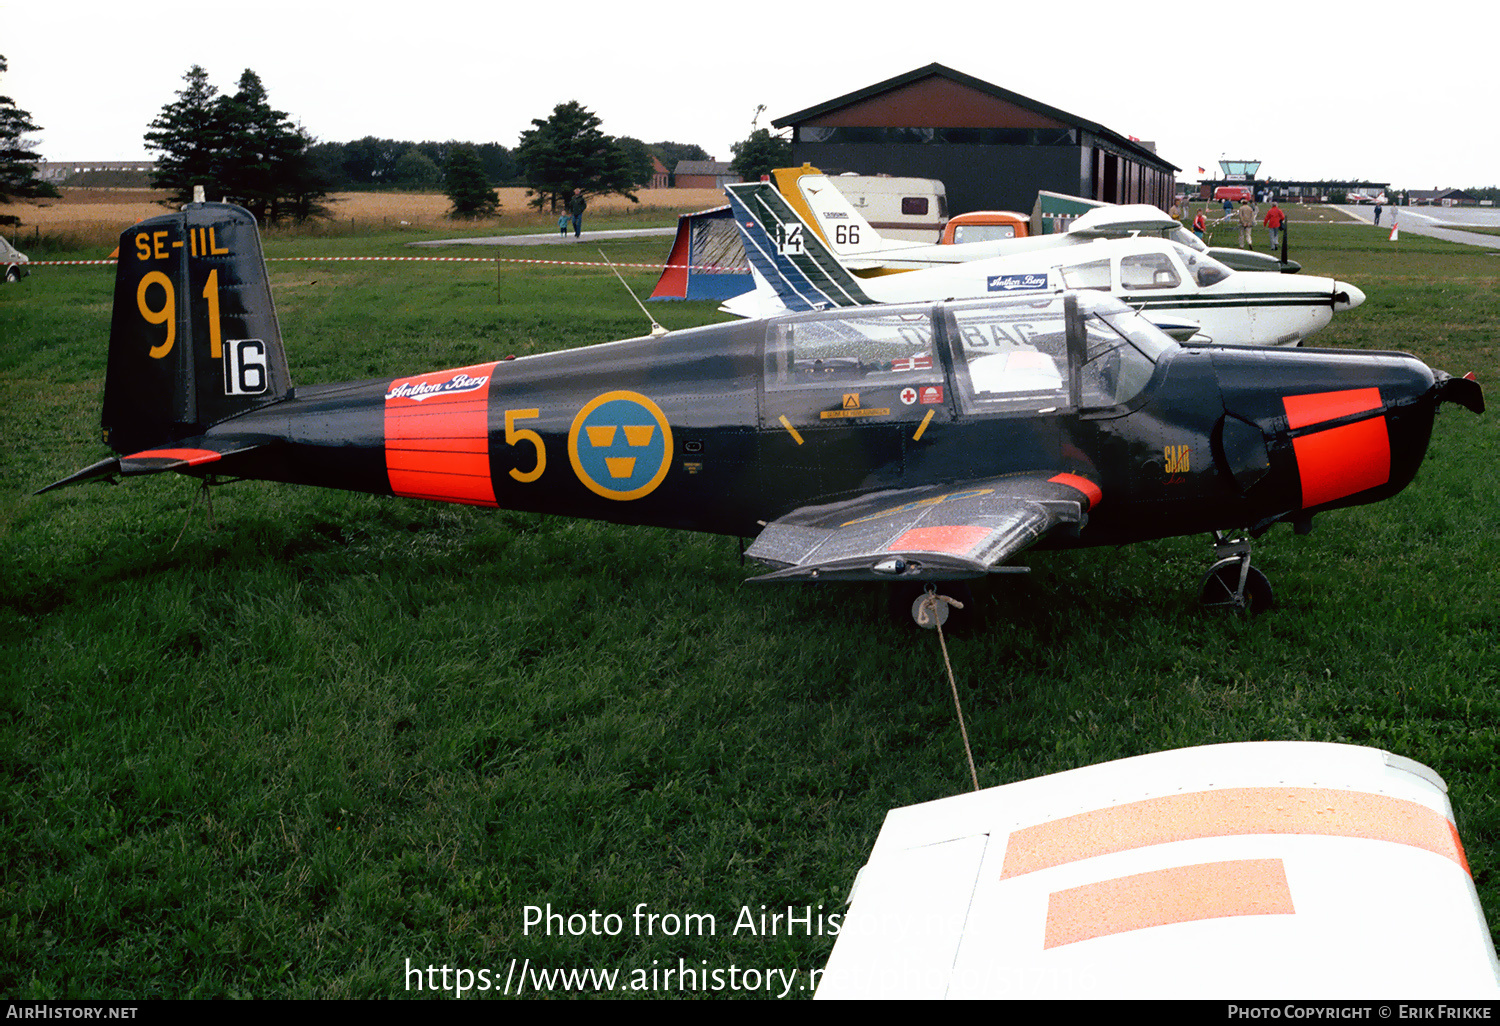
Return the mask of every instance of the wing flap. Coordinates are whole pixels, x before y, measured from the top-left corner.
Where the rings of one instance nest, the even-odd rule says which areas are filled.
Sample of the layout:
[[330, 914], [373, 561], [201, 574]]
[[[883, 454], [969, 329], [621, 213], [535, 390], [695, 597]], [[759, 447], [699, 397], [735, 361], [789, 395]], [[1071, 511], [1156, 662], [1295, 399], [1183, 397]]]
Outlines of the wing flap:
[[837, 503], [799, 509], [769, 524], [745, 554], [775, 568], [751, 581], [821, 580], [848, 581], [969, 579], [1016, 569], [1001, 564], [1058, 528], [1081, 529], [1103, 494], [1091, 480], [1074, 474], [1008, 476], [966, 484], [880, 492]]

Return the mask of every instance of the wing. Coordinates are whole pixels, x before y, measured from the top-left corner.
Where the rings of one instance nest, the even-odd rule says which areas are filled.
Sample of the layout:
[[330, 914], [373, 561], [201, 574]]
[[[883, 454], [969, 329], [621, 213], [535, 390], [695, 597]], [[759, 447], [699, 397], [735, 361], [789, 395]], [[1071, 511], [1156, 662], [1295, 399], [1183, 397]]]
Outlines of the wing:
[[235, 473], [235, 466], [241, 462], [236, 458], [263, 447], [265, 443], [248, 443], [242, 440], [232, 441], [194, 437], [165, 446], [118, 457], [107, 458], [38, 490], [37, 494], [88, 481], [171, 471], [190, 473]]
[[777, 568], [751, 581], [812, 580], [945, 580], [973, 578], [1007, 570], [1000, 565], [1057, 528], [1081, 529], [1103, 494], [1091, 479], [1068, 472], [1047, 477], [1041, 474], [1016, 475], [951, 485], [879, 492], [831, 505], [804, 507], [769, 523], [745, 554]]

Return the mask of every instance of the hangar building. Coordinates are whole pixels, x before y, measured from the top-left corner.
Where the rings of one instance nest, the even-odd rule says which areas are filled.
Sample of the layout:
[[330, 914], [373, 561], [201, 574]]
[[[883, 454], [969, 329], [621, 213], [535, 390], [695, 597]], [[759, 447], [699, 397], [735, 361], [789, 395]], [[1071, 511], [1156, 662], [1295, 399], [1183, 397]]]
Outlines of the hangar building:
[[792, 127], [793, 164], [810, 163], [828, 173], [852, 172], [939, 179], [945, 185], [950, 215], [976, 209], [1031, 210], [1040, 189], [1117, 203], [1149, 203], [1164, 209], [1172, 205], [1177, 167], [1159, 158], [1148, 145], [1095, 123], [935, 63], [777, 119], [775, 128]]

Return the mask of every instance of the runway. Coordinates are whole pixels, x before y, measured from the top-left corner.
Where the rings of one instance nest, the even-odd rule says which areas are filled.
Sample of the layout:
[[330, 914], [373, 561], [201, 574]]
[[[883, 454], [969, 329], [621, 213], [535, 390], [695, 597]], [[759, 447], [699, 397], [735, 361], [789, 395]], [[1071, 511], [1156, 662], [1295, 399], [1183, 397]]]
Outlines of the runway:
[[[1500, 236], [1467, 231], [1455, 226], [1482, 226], [1500, 229], [1500, 209], [1493, 207], [1442, 207], [1422, 206], [1393, 207], [1383, 207], [1380, 227], [1388, 231], [1394, 219], [1402, 233], [1420, 234], [1458, 243], [1500, 250]], [[1366, 224], [1374, 224], [1374, 208], [1369, 205], [1337, 205], [1337, 209]]]

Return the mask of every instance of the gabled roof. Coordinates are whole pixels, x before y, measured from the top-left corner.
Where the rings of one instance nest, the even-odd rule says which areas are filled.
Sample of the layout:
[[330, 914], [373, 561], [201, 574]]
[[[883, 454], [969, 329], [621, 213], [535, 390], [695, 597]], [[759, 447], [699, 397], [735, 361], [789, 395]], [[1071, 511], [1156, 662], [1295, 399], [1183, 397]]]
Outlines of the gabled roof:
[[771, 123], [777, 128], [817, 122], [818, 118], [876, 98], [933, 77], [943, 78], [974, 91], [1048, 119], [1085, 130], [1121, 149], [1139, 156], [1145, 162], [1174, 170], [1180, 170], [1145, 146], [1104, 126], [954, 70], [938, 63], [933, 63], [920, 68], [776, 119]]
[[674, 170], [675, 175], [724, 175], [731, 174], [730, 162], [711, 161], [679, 160]]

